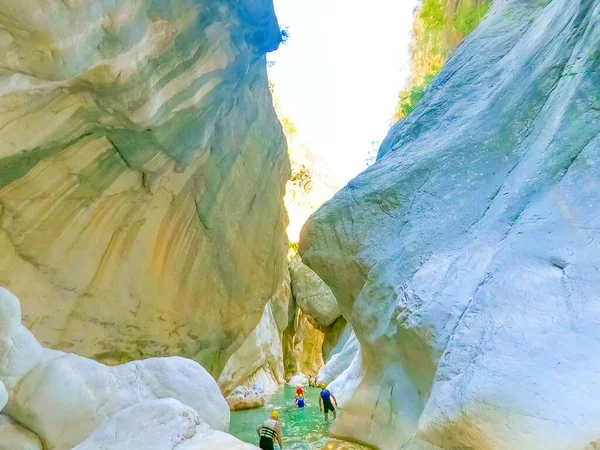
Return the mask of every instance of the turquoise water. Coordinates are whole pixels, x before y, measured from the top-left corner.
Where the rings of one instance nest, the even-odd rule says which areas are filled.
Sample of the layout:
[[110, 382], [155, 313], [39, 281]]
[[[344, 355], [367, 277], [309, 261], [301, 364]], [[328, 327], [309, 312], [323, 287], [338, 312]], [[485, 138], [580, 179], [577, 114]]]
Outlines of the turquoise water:
[[304, 409], [299, 409], [294, 403], [295, 387], [286, 386], [265, 399], [265, 408], [235, 412], [231, 412], [231, 420], [230, 433], [240, 439], [251, 444], [258, 445], [258, 437], [255, 429], [268, 418], [272, 410], [279, 411], [282, 430], [282, 438], [284, 450], [320, 450], [325, 444], [327, 440], [329, 425], [333, 419], [333, 415], [329, 413], [329, 423], [325, 423], [323, 414], [319, 410], [318, 400], [320, 388], [303, 388], [305, 393], [306, 405]]

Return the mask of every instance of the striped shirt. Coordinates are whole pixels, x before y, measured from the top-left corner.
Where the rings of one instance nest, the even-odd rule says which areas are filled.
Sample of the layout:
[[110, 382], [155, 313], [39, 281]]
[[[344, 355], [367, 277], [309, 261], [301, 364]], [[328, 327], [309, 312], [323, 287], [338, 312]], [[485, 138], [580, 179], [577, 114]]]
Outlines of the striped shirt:
[[262, 426], [260, 433], [261, 438], [262, 437], [266, 437], [271, 439], [275, 439], [274, 438], [276, 434], [275, 428], [277, 424], [277, 421], [272, 419], [267, 419]]

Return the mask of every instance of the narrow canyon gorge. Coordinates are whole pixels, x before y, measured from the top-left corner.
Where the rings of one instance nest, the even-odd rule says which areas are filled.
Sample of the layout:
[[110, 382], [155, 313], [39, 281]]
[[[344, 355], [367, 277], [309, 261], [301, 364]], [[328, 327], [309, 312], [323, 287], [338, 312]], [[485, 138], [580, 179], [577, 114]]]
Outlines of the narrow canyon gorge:
[[[276, 410], [286, 450], [592, 450], [600, 448], [600, 181], [600, 0], [421, 0], [414, 12], [409, 76], [375, 161], [343, 187], [332, 175], [332, 167], [302, 137], [269, 78], [268, 58], [289, 36], [276, 15], [273, 0], [0, 0], [0, 450], [180, 450], [257, 448], [256, 427]], [[336, 395], [337, 416], [328, 424], [319, 410], [319, 385]], [[302, 386], [309, 406], [298, 411], [292, 393]]]

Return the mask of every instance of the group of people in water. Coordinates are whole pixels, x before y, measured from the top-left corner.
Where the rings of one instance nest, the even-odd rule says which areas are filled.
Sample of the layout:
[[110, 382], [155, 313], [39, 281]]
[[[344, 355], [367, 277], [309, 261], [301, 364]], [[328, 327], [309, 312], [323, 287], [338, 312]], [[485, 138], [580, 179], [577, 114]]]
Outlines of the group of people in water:
[[[256, 430], [260, 439], [259, 443], [259, 447], [264, 450], [274, 450], [274, 444], [276, 440], [279, 445], [280, 450], [283, 450], [281, 435], [281, 427], [279, 421], [279, 411], [273, 411], [270, 418], [260, 425]], [[337, 400], [333, 394], [328, 390], [325, 384], [320, 384], [321, 391], [319, 395], [319, 403], [320, 411], [324, 413], [325, 421], [329, 420], [328, 414], [332, 411], [334, 420], [337, 418], [336, 408], [338, 405]], [[299, 409], [303, 409], [306, 405], [303, 387], [297, 386], [294, 400], [295, 404]]]

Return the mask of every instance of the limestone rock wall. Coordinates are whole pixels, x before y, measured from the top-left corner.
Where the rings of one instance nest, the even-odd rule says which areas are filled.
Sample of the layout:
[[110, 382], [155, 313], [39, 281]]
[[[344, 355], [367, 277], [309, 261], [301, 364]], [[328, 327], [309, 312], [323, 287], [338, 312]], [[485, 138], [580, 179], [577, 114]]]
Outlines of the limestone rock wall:
[[298, 368], [299, 372], [308, 376], [314, 376], [324, 364], [322, 352], [322, 348], [325, 336], [322, 331], [314, 327], [308, 317], [303, 312], [299, 310], [296, 324], [295, 349], [296, 355], [298, 362]]
[[298, 255], [290, 261], [291, 288], [293, 301], [292, 308], [296, 308], [291, 313], [294, 318], [284, 336], [284, 354], [286, 349], [290, 359], [286, 369], [286, 378], [298, 372], [313, 376], [318, 373], [329, 358], [330, 354], [344, 336], [344, 331], [347, 325], [336, 299], [331, 290], [315, 272], [304, 264]]
[[483, 23], [462, 44], [431, 85], [423, 100], [407, 118], [395, 125], [381, 147], [377, 163], [352, 181], [311, 217], [303, 232], [300, 248], [301, 257], [330, 286], [361, 345], [363, 379], [331, 430], [335, 435], [368, 443], [382, 449], [463, 448], [494, 450], [582, 450], [600, 437], [599, 364], [600, 317], [597, 262], [600, 258], [600, 98], [600, 2], [596, 0], [498, 0]]
[[292, 319], [288, 327], [284, 332], [282, 338], [282, 342], [284, 358], [284, 369], [285, 379], [288, 380], [294, 376], [299, 374], [315, 376], [324, 364], [322, 350], [325, 337], [323, 332], [313, 326], [309, 318], [298, 308], [295, 306], [291, 312]]
[[287, 224], [282, 200], [289, 169], [283, 133], [273, 108], [266, 75], [265, 53], [275, 49], [280, 41], [279, 29], [270, 0], [172, 0], [164, 3], [151, 0], [94, 0], [74, 1], [0, 0], [0, 282], [21, 296], [25, 323], [44, 345], [78, 353], [111, 364], [154, 355], [183, 355], [201, 362], [215, 375], [260, 320], [265, 305], [281, 282], [287, 248], [285, 229]]
[[272, 304], [268, 303], [259, 325], [255, 328], [242, 345], [229, 359], [218, 381], [219, 386], [224, 395], [229, 395], [233, 389], [239, 386], [251, 386], [258, 382], [263, 384], [265, 393], [270, 394], [274, 392], [285, 382], [284, 377], [283, 351], [280, 334], [273, 317]]
[[341, 315], [341, 311], [333, 294], [328, 286], [320, 279], [318, 275], [303, 263], [300, 257], [295, 257], [290, 263], [291, 285], [293, 295], [297, 305], [309, 318], [316, 327], [321, 327], [325, 328], [333, 324]]
[[232, 390], [239, 386], [251, 387], [258, 383], [262, 384], [264, 392], [268, 395], [274, 392], [285, 382], [284, 355], [282, 340], [284, 331], [294, 319], [289, 317], [289, 310], [293, 302], [290, 285], [290, 277], [286, 261], [286, 268], [284, 272], [284, 278], [275, 294], [266, 305], [260, 322], [243, 343], [229, 359], [218, 380], [219, 385], [224, 395], [228, 396]]

